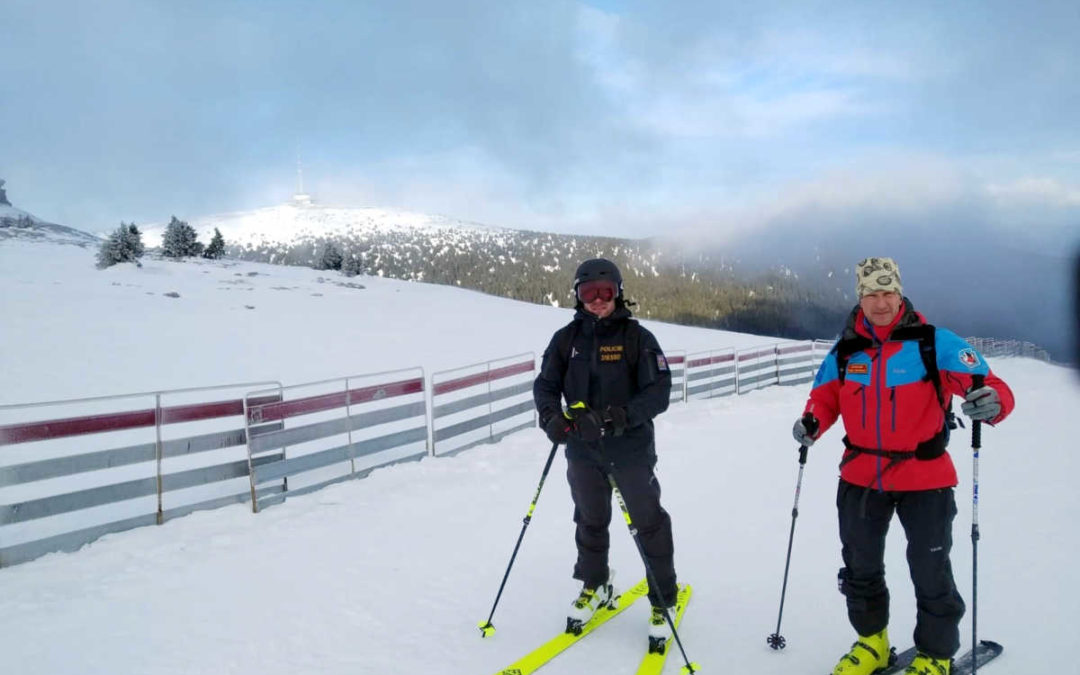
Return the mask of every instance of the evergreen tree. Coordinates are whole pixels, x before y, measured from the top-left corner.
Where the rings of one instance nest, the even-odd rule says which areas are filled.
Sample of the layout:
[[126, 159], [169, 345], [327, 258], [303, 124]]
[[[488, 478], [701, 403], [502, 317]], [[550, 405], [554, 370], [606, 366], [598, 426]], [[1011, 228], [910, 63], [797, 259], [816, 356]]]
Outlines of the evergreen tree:
[[185, 257], [197, 256], [202, 253], [203, 247], [197, 240], [197, 233], [188, 223], [173, 216], [164, 233], [162, 244], [162, 254], [167, 257], [177, 259]]
[[355, 253], [351, 253], [343, 261], [341, 269], [344, 274], [349, 277], [357, 276], [363, 272], [363, 261], [361, 257]]
[[122, 262], [133, 262], [138, 265], [138, 259], [143, 255], [145, 248], [141, 240], [141, 234], [133, 222], [129, 225], [121, 222], [120, 226], [113, 232], [109, 236], [100, 246], [97, 257], [97, 268], [103, 269]]
[[0, 179], [0, 205], [4, 205], [11, 206], [11, 203], [7, 200], [6, 192], [3, 187], [5, 184], [5, 180]]
[[[145, 247], [141, 237], [141, 232], [133, 221], [127, 228], [125, 235], [125, 240], [128, 248], [133, 254], [135, 259], [143, 257], [145, 251]], [[125, 226], [121, 221], [121, 230]]]
[[331, 270], [341, 270], [344, 257], [333, 243], [329, 243], [324, 246], [323, 252], [318, 265], [318, 269]]
[[225, 250], [225, 243], [222, 235], [219, 229], [215, 227], [213, 236], [209, 244], [203, 254], [204, 257], [210, 259], [217, 259], [223, 257]]

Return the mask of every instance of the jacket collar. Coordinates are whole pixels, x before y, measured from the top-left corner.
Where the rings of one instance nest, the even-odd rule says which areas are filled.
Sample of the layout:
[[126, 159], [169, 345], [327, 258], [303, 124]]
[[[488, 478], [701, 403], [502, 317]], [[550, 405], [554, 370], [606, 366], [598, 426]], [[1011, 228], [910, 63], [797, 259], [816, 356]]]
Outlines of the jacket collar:
[[621, 302], [617, 302], [615, 310], [605, 318], [601, 319], [579, 307], [575, 313], [574, 320], [578, 322], [583, 333], [587, 335], [598, 334], [607, 334], [620, 324], [624, 322], [632, 316], [631, 311]]
[[[873, 334], [872, 330], [867, 327], [867, 322], [860, 306], [856, 305], [849, 315], [841, 339], [850, 339], [861, 337], [876, 341], [876, 337]], [[926, 324], [925, 318], [915, 309], [913, 304], [908, 297], [903, 297], [899, 321], [895, 322], [891, 330], [890, 334], [901, 328], [907, 328]]]

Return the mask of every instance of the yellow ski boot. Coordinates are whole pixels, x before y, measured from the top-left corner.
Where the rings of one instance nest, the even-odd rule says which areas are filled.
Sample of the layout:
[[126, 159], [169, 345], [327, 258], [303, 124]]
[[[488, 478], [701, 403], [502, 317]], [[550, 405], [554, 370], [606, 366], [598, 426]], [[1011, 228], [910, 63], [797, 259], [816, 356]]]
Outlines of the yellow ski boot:
[[951, 667], [951, 659], [937, 659], [922, 652], [918, 652], [912, 662], [903, 673], [906, 675], [949, 675]]
[[832, 675], [870, 675], [889, 666], [891, 659], [891, 652], [886, 628], [877, 633], [869, 636], [859, 636], [858, 640], [853, 644], [849, 652], [842, 657], [832, 671]]

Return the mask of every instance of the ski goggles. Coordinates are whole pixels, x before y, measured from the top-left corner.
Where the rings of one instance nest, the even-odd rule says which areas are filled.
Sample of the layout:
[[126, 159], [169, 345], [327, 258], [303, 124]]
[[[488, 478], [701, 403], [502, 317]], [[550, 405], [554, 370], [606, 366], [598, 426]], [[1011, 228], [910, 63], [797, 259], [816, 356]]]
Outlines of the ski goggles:
[[582, 283], [578, 286], [576, 291], [577, 297], [583, 304], [589, 304], [598, 299], [604, 302], [609, 302], [615, 298], [617, 294], [617, 287], [613, 282], [606, 280], [595, 280]]

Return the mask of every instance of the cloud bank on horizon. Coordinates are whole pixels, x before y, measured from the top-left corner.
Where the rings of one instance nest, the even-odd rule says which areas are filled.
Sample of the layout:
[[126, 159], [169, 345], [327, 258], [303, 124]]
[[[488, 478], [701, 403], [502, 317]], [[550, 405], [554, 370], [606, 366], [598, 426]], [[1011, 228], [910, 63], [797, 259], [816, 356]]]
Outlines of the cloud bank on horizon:
[[1061, 233], [1080, 221], [1080, 12], [1074, 2], [1051, 0], [1031, 6], [1007, 2], [818, 3], [646, 2], [611, 0], [534, 2], [409, 0], [323, 3], [233, 1], [169, 3], [13, 0], [0, 9], [0, 167], [15, 204], [51, 221], [97, 231], [124, 219], [146, 222], [258, 207], [285, 201], [295, 189], [296, 155], [302, 156], [306, 190], [325, 203], [400, 207], [513, 228], [640, 237], [695, 230], [721, 236], [809, 213], [921, 215], [957, 211], [1000, 227]]

